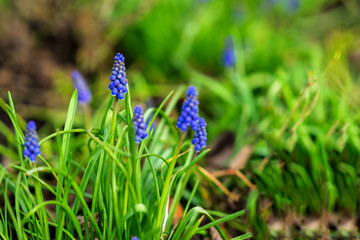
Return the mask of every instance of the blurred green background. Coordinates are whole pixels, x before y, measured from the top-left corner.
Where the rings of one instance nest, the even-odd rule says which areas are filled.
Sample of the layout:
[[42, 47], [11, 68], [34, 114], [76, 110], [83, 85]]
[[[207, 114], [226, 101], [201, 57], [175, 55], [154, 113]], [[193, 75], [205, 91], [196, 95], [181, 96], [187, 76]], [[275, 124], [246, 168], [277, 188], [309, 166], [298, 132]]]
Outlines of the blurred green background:
[[[199, 89], [200, 113], [208, 122], [208, 145], [212, 150], [203, 165], [232, 192], [240, 195], [239, 202], [231, 202], [217, 188], [210, 188], [208, 195], [215, 193], [217, 197], [211, 200], [204, 195], [207, 205], [219, 209], [233, 211], [247, 207], [246, 229], [250, 229], [258, 240], [283, 237], [314, 238], [326, 236], [352, 238], [358, 235], [359, 185], [360, 131], [359, 127], [360, 19], [360, 0], [250, 0], [246, 1], [198, 0], [150, 0], [146, 1], [86, 0], [0, 0], [0, 97], [7, 100], [7, 90], [12, 93], [19, 115], [27, 120], [34, 119], [41, 124], [40, 135], [47, 135], [65, 122], [67, 104], [73, 90], [71, 71], [77, 69], [87, 78], [93, 94], [91, 109], [102, 109], [110, 92], [107, 88], [114, 54], [121, 52], [125, 57], [128, 79], [134, 102], [150, 107], [157, 106], [168, 93], [182, 86], [194, 85]], [[239, 169], [256, 187], [251, 187], [230, 171], [221, 173], [221, 169]], [[224, 55], [226, 51], [234, 52], [236, 65], [224, 66]], [[10, 123], [2, 111], [0, 117], [3, 122]], [[3, 149], [3, 159], [10, 157]], [[0, 138], [6, 147], [6, 138]], [[243, 231], [245, 227], [233, 225]]]

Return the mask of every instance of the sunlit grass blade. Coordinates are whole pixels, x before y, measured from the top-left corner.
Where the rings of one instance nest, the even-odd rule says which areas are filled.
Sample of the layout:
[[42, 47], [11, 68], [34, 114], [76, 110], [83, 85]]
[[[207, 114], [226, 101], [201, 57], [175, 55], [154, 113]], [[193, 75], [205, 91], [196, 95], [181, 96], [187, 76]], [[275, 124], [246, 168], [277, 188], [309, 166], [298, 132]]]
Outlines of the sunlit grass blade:
[[230, 239], [232, 240], [242, 240], [247, 239], [253, 237], [252, 233], [247, 233], [245, 234], [244, 234], [240, 236]]
[[[69, 152], [70, 138], [70, 133], [63, 134], [59, 163], [59, 168], [64, 172], [68, 172], [67, 165]], [[72, 129], [73, 122], [74, 122], [77, 105], [78, 96], [77, 89], [75, 89], [70, 101], [66, 120], [64, 128], [64, 131], [68, 131]], [[65, 212], [63, 212], [59, 205], [56, 205], [56, 222], [60, 227], [56, 229], [56, 239], [59, 240], [62, 238], [62, 230], [64, 225], [65, 219]], [[66, 182], [61, 174], [59, 178], [60, 179], [60, 183], [65, 189]], [[66, 191], [62, 200], [64, 204], [68, 202], [68, 194]], [[59, 184], [57, 186], [57, 194], [61, 196], [61, 188]], [[59, 197], [55, 200], [60, 201]]]

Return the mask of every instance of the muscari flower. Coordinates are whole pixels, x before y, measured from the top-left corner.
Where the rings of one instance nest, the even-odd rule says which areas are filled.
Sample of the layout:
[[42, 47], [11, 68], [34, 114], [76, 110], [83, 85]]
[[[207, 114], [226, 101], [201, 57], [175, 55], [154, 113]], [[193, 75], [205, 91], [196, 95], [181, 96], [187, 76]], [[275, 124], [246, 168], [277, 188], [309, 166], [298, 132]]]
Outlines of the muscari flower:
[[90, 91], [86, 81], [83, 77], [78, 71], [74, 70], [72, 73], [72, 78], [74, 82], [75, 86], [75, 87], [78, 91], [78, 99], [79, 103], [84, 104], [85, 104], [89, 103], [92, 97], [92, 95]]
[[204, 119], [205, 118], [200, 118], [198, 122], [197, 128], [195, 132], [194, 137], [191, 142], [195, 145], [195, 150], [198, 152], [203, 148], [206, 146], [207, 137], [206, 126], [207, 125]]
[[147, 138], [148, 136], [147, 131], [146, 133], [147, 124], [144, 123], [143, 112], [142, 106], [138, 105], [134, 108], [133, 125], [135, 132], [135, 142], [138, 143], [143, 139]]
[[29, 121], [26, 127], [25, 137], [25, 141], [24, 146], [25, 147], [24, 152], [23, 151], [24, 156], [29, 158], [31, 162], [35, 162], [37, 156], [40, 155], [40, 147], [38, 141], [38, 136], [36, 130], [36, 125], [34, 121]]
[[227, 37], [225, 44], [225, 47], [223, 51], [223, 63], [225, 67], [234, 67], [236, 63], [235, 52], [234, 53], [233, 41], [231, 37]]
[[125, 99], [124, 98], [124, 94], [128, 91], [126, 86], [127, 82], [126, 75], [126, 71], [123, 54], [117, 53], [115, 57], [114, 58], [114, 62], [110, 78], [111, 81], [109, 85], [109, 91], [110, 89], [112, 95], [117, 98], [121, 100]]
[[194, 86], [190, 86], [187, 91], [187, 95], [182, 107], [181, 115], [178, 118], [176, 125], [183, 132], [187, 130], [189, 125], [190, 125], [193, 130], [196, 131], [197, 123], [198, 118], [199, 120], [198, 109], [199, 100], [198, 102], [197, 97], [198, 92]]

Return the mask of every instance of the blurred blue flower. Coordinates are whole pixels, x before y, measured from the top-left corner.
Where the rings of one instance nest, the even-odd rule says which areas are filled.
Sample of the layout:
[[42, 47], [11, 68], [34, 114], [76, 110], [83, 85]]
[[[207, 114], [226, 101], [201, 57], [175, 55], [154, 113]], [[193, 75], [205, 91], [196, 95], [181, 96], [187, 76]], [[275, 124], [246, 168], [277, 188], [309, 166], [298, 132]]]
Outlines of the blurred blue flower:
[[25, 137], [25, 141], [24, 146], [25, 148], [23, 152], [24, 156], [29, 158], [31, 162], [35, 162], [37, 156], [40, 155], [40, 147], [38, 141], [38, 136], [36, 130], [36, 125], [34, 121], [29, 121], [26, 127]]
[[298, 10], [299, 6], [300, 5], [299, 0], [287, 0], [287, 7], [289, 11], [296, 12]]
[[131, 240], [138, 240], [140, 239], [136, 236], [134, 237], [132, 237]]
[[78, 71], [74, 70], [72, 73], [72, 77], [75, 87], [78, 91], [78, 99], [79, 103], [84, 104], [85, 104], [89, 103], [92, 97], [92, 95], [89, 89], [88, 85], [86, 81], [83, 77]]
[[225, 43], [225, 47], [223, 51], [223, 63], [225, 67], [234, 67], [236, 63], [235, 51], [234, 50], [233, 44], [233, 40], [231, 37], [227, 37]]
[[269, 3], [273, 5], [274, 4], [278, 1], [276, 0], [268, 0]]
[[133, 125], [135, 132], [135, 142], [138, 143], [143, 139], [147, 138], [148, 136], [147, 131], [146, 133], [147, 124], [144, 123], [143, 112], [142, 106], [138, 105], [134, 108]]
[[126, 75], [126, 71], [123, 54], [117, 53], [115, 57], [114, 58], [114, 62], [110, 78], [111, 81], [109, 85], [109, 89], [114, 97], [116, 97], [121, 100], [125, 99], [124, 98], [124, 94], [128, 91], [126, 86], [127, 82]]
[[207, 137], [206, 126], [207, 125], [204, 119], [205, 118], [200, 118], [198, 122], [197, 128], [193, 138], [191, 142], [195, 145], [195, 150], [198, 152], [203, 148], [206, 146]]
[[299, 8], [300, 4], [300, 1], [298, 0], [268, 0], [268, 1], [272, 7], [274, 7], [279, 4], [284, 7], [284, 10], [291, 13], [295, 13]]
[[182, 107], [181, 115], [178, 118], [176, 125], [182, 132], [186, 131], [189, 125], [190, 125], [193, 130], [195, 131], [197, 126], [197, 120], [199, 119], [198, 110], [198, 106], [199, 102], [197, 99], [198, 92], [194, 86], [190, 86], [187, 91], [187, 95]]

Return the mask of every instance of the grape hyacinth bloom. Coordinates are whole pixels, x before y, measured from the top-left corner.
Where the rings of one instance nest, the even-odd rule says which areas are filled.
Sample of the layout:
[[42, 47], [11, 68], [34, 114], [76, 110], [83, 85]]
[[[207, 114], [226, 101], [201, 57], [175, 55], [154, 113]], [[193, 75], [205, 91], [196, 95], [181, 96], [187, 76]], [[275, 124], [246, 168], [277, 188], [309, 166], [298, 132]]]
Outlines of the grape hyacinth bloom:
[[223, 51], [223, 63], [225, 67], [234, 67], [236, 63], [236, 61], [234, 49], [233, 44], [233, 40], [231, 37], [227, 37], [225, 44], [225, 47]]
[[24, 156], [29, 158], [31, 162], [35, 162], [37, 156], [40, 155], [40, 147], [38, 141], [38, 136], [36, 130], [36, 125], [34, 121], [29, 121], [26, 127], [25, 137], [25, 141], [24, 146], [25, 148], [23, 152]]
[[195, 150], [198, 152], [203, 148], [206, 146], [207, 137], [206, 126], [207, 125], [204, 119], [205, 118], [200, 118], [198, 122], [197, 129], [191, 142], [195, 145]]
[[114, 58], [114, 62], [110, 78], [111, 81], [108, 87], [111, 92], [112, 95], [117, 98], [121, 100], [125, 99], [124, 98], [124, 94], [128, 91], [126, 86], [127, 82], [126, 75], [126, 70], [124, 60], [125, 60], [123, 55], [119, 53], [118, 52]]
[[197, 99], [198, 92], [194, 86], [190, 86], [187, 91], [187, 95], [183, 104], [181, 114], [178, 118], [176, 125], [182, 132], [187, 131], [189, 124], [193, 130], [196, 131], [197, 123], [198, 118], [199, 120], [198, 109], [199, 111], [198, 106], [199, 102]]
[[143, 139], [147, 138], [148, 136], [147, 131], [146, 133], [147, 124], [144, 123], [143, 112], [142, 106], [138, 105], [134, 108], [133, 125], [135, 132], [135, 142], [138, 143]]
[[78, 71], [74, 70], [72, 73], [72, 78], [75, 85], [75, 89], [79, 90], [78, 91], [78, 99], [79, 103], [84, 104], [88, 104], [90, 101], [92, 97], [91, 91], [89, 89], [88, 85], [86, 81], [83, 77]]

